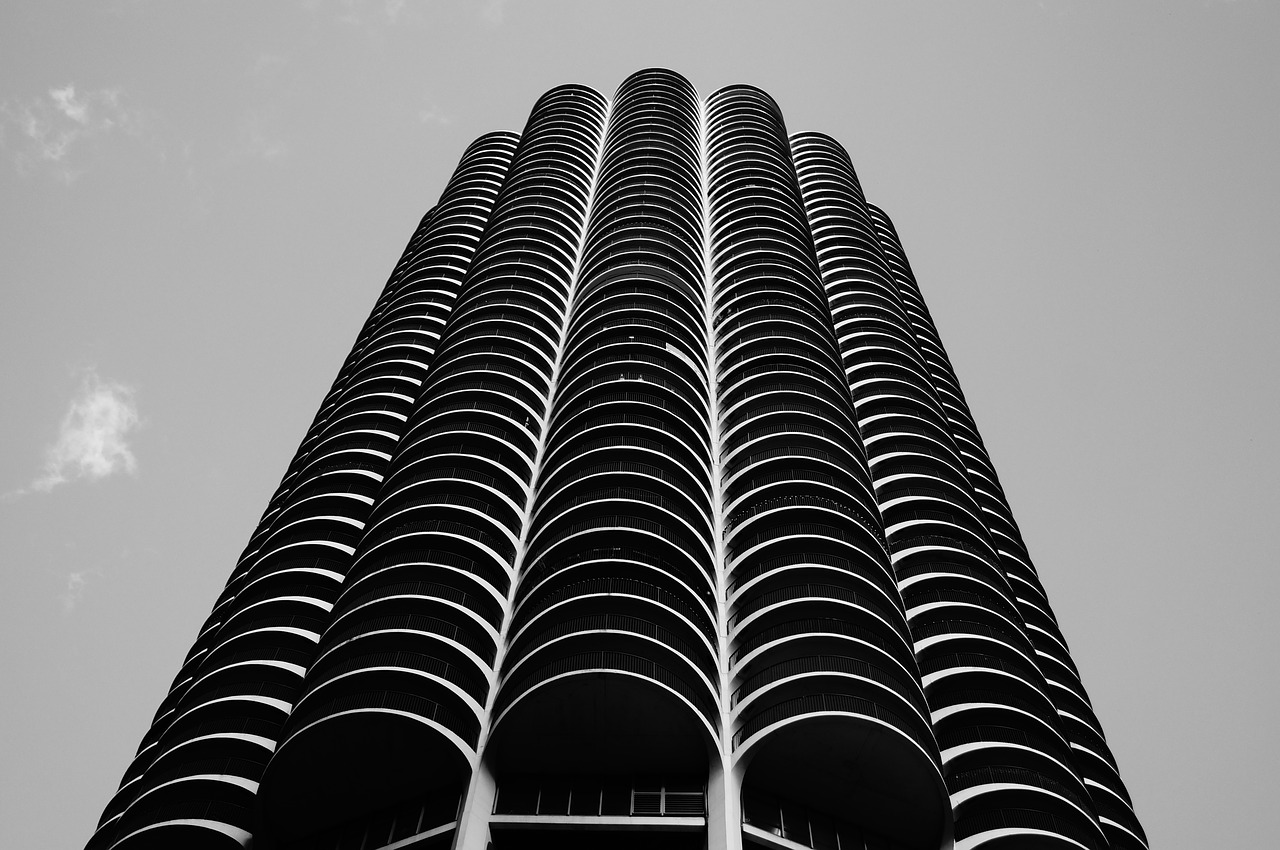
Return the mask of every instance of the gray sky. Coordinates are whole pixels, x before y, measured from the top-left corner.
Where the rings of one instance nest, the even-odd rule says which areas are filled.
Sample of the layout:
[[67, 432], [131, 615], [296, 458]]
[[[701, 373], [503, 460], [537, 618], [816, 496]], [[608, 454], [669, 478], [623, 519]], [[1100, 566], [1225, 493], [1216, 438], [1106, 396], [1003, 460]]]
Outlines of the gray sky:
[[1261, 847], [1273, 840], [1277, 775], [1277, 571], [1264, 532], [1275, 525], [1280, 457], [1276, 319], [1280, 311], [1280, 4], [1261, 0], [1132, 2], [747, 3], [743, 2], [208, 2], [6, 0], [0, 12], [0, 576], [0, 848], [72, 848], [84, 843], [404, 244], [471, 139], [491, 129], [519, 129], [539, 93], [570, 80], [611, 92], [630, 71], [661, 64], [684, 73], [705, 93], [727, 83], [753, 82], [777, 97], [793, 130], [824, 130], [846, 144], [870, 199], [893, 216], [1154, 848]]

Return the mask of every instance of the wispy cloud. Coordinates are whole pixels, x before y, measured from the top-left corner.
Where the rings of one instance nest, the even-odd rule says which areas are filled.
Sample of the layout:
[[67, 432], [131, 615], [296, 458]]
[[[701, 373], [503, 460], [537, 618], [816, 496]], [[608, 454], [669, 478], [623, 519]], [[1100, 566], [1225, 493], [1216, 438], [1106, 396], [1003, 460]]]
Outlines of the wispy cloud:
[[480, 12], [482, 20], [486, 23], [493, 26], [499, 26], [504, 22], [505, 16], [505, 0], [483, 0]]
[[63, 419], [55, 442], [47, 449], [43, 472], [30, 485], [31, 490], [47, 492], [60, 485], [78, 479], [99, 480], [118, 473], [136, 474], [138, 463], [127, 441], [140, 422], [134, 391], [123, 384], [101, 380], [95, 372], [89, 370]]
[[[83, 99], [77, 100], [74, 87], [69, 85], [62, 89], [54, 89], [49, 91], [49, 95], [57, 109], [73, 121], [83, 126], [88, 124], [88, 102]], [[118, 93], [111, 91], [106, 94], [114, 104], [118, 99]]]
[[441, 126], [447, 126], [452, 124], [454, 120], [452, 116], [445, 113], [434, 107], [429, 107], [419, 110], [418, 117], [421, 124], [429, 124]]
[[290, 147], [281, 134], [275, 130], [269, 121], [260, 115], [248, 115], [241, 121], [234, 152], [239, 156], [273, 161], [282, 159], [290, 153]]
[[70, 182], [80, 173], [71, 166], [72, 151], [90, 140], [119, 132], [141, 138], [146, 124], [142, 112], [126, 107], [122, 91], [118, 87], [78, 92], [75, 85], [70, 83], [63, 87], [49, 89], [45, 95], [25, 100], [8, 99], [0, 103], [0, 142], [19, 171], [25, 173], [43, 165], [63, 181]]
[[68, 574], [66, 587], [64, 592], [59, 598], [62, 603], [64, 614], [70, 615], [78, 606], [83, 598], [90, 576], [100, 577], [102, 572], [98, 569], [74, 571]]
[[404, 0], [300, 0], [300, 5], [306, 10], [314, 13], [331, 14], [340, 23], [357, 26], [387, 22], [393, 24], [400, 23], [408, 13], [415, 10]]
[[256, 77], [266, 75], [285, 67], [289, 62], [284, 56], [267, 52], [263, 52], [258, 55], [247, 71], [247, 76]]

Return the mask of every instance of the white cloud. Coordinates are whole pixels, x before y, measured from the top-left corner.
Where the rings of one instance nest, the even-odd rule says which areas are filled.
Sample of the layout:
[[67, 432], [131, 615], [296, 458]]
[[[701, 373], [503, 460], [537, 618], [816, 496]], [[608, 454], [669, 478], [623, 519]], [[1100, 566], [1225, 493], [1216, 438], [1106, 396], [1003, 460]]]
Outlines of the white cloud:
[[62, 421], [56, 441], [47, 450], [43, 472], [31, 485], [32, 489], [46, 492], [61, 484], [78, 479], [98, 480], [118, 473], [137, 474], [137, 460], [126, 440], [140, 423], [133, 390], [119, 383], [102, 381], [95, 372], [89, 371]]
[[124, 107], [121, 91], [112, 87], [80, 93], [72, 83], [63, 87], [50, 89], [46, 95], [24, 101], [8, 99], [0, 103], [0, 126], [17, 132], [0, 132], [0, 145], [8, 150], [16, 168], [23, 173], [38, 165], [46, 166], [69, 183], [78, 174], [66, 164], [73, 150], [86, 140], [121, 131], [134, 137], [143, 136], [143, 114]]
[[62, 89], [54, 89], [49, 91], [50, 97], [58, 110], [77, 123], [84, 125], [88, 124], [88, 103], [83, 100], [76, 100], [74, 85], [69, 85]]
[[89, 575], [95, 575], [99, 574], [97, 570], [88, 570], [68, 573], [66, 591], [59, 597], [63, 605], [64, 614], [71, 614], [83, 598]]

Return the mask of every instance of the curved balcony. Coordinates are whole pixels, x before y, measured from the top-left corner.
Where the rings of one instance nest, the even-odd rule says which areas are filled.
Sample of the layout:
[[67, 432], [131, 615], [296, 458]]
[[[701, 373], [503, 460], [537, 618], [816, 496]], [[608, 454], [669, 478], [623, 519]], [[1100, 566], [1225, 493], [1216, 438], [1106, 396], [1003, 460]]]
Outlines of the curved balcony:
[[[488, 669], [476, 666], [474, 660], [445, 643], [420, 639], [404, 641], [404, 649], [390, 649], [391, 643], [380, 637], [357, 639], [326, 654], [307, 679], [308, 693], [293, 709], [298, 718], [324, 719], [312, 708], [352, 694], [388, 691], [421, 694], [442, 706], [438, 716], [452, 718], [443, 725], [463, 739], [471, 739], [473, 728], [477, 731], [489, 690]], [[305, 725], [301, 719], [291, 722], [289, 731], [299, 730]]]
[[[735, 646], [733, 658], [746, 662], [770, 643], [795, 628], [795, 634], [805, 634], [804, 628], [792, 624], [806, 624], [805, 629], [837, 620], [846, 623], [846, 628], [832, 629], [828, 626], [823, 632], [866, 640], [879, 647], [883, 646], [893, 656], [905, 660], [910, 657], [905, 631], [884, 599], [864, 585], [857, 590], [858, 582], [848, 581], [841, 585], [805, 583], [779, 587], [769, 591], [746, 595], [738, 600], [730, 618], [731, 637]], [[767, 640], [764, 635], [775, 635]]]
[[709, 537], [711, 508], [706, 493], [689, 486], [696, 482], [672, 469], [636, 460], [593, 460], [585, 464], [579, 461], [558, 466], [551, 475], [543, 476], [540, 489], [547, 494], [541, 501], [546, 511], [562, 509], [597, 499], [612, 488], [645, 492], [648, 500], [656, 499], [671, 506], [672, 512], [699, 528]]
[[903, 846], [931, 850], [939, 845], [950, 824], [950, 808], [936, 759], [936, 750], [926, 723], [899, 700], [896, 712], [884, 703], [894, 701], [884, 689], [875, 689], [873, 698], [851, 693], [811, 692], [780, 701], [748, 716], [733, 735], [736, 758], [746, 766], [746, 785], [803, 800], [812, 809], [849, 820], [868, 832], [894, 836]]
[[907, 458], [884, 458], [880, 463], [887, 464], [882, 470], [877, 470], [877, 494], [880, 499], [887, 502], [903, 497], [916, 496], [952, 501], [959, 504], [969, 501], [969, 482], [946, 465], [912, 462]]
[[[449, 312], [480, 232], [465, 222], [489, 212], [516, 145], [511, 134], [490, 134], [469, 147], [436, 208], [422, 221], [312, 424], [219, 603], [217, 613], [196, 643], [120, 794], [148, 804], [104, 825], [93, 842], [121, 847], [238, 847], [247, 840], [253, 812], [234, 801], [236, 789], [196, 778], [211, 773], [198, 755], [206, 748], [225, 750], [240, 740], [266, 753], [274, 745], [280, 724], [292, 704], [293, 687], [269, 697], [237, 678], [248, 668], [300, 674], [310, 660], [373, 493], [399, 431], [434, 346], [434, 327]], [[148, 802], [202, 783], [210, 786], [191, 799], [156, 808]], [[413, 301], [412, 313], [389, 309]], [[311, 613], [294, 609], [311, 599]], [[254, 770], [237, 771], [256, 782]]]
[[577, 520], [599, 513], [605, 514], [628, 509], [637, 517], [648, 518], [669, 527], [678, 535], [691, 535], [709, 543], [711, 532], [710, 519], [678, 491], [673, 491], [664, 486], [651, 486], [651, 480], [629, 480], [623, 475], [608, 481], [583, 479], [556, 492], [551, 498], [541, 501], [536, 519], [546, 515], [544, 528], [554, 533], [567, 519]]
[[[663, 344], [651, 335], [639, 345], [626, 322], [633, 317], [661, 321], [671, 317], [678, 320], [680, 334], [672, 338], [681, 343], [691, 324], [687, 317], [671, 309], [650, 309], [644, 300], [616, 301], [577, 320], [564, 361], [572, 366], [574, 374], [598, 367], [626, 363], [647, 363], [654, 371], [656, 377], [673, 378], [684, 381], [695, 398], [706, 403], [706, 385], [701, 362], [696, 362], [693, 355], [700, 356], [698, 348], [682, 349], [680, 345]], [[635, 299], [641, 281], [633, 278], [615, 289], [626, 289], [619, 297]]]
[[1028, 663], [1033, 657], [1032, 649], [1023, 633], [1018, 630], [1016, 625], [1000, 615], [985, 608], [966, 607], [960, 611], [950, 610], [943, 605], [923, 612], [914, 613], [911, 619], [911, 632], [918, 655], [926, 651], [940, 651], [934, 647], [948, 646], [959, 651], [966, 647], [998, 647], [1012, 660]]
[[111, 846], [112, 850], [169, 850], [175, 846], [197, 850], [236, 850], [247, 845], [252, 838], [252, 827], [255, 817], [251, 799], [247, 804], [197, 798], [151, 810], [136, 819], [122, 818], [114, 828], [118, 837]]
[[735, 669], [743, 669], [761, 657], [783, 655], [790, 658], [807, 651], [848, 653], [851, 646], [867, 645], [897, 660], [900, 665], [910, 670], [914, 659], [905, 643], [890, 629], [858, 624], [843, 616], [798, 616], [755, 631], [749, 636], [735, 641], [730, 660]]
[[976, 547], [971, 551], [962, 541], [938, 535], [922, 535], [897, 541], [903, 545], [907, 553], [895, 566], [908, 617], [913, 619], [922, 612], [946, 604], [986, 607], [1006, 620], [1016, 628], [1021, 629], [1022, 619], [1015, 603], [1011, 600], [1008, 587], [1002, 584], [999, 574]]
[[685, 680], [708, 698], [717, 690], [718, 671], [713, 650], [690, 625], [653, 606], [618, 604], [603, 607], [599, 598], [581, 597], [562, 606], [566, 609], [552, 622], [536, 620], [516, 635], [504, 664], [503, 681], [524, 679], [530, 670], [546, 668], [585, 651], [603, 651], [627, 653], [648, 659]]
[[441, 576], [452, 575], [466, 576], [466, 585], [483, 582], [483, 587], [477, 589], [491, 593], [495, 599], [505, 599], [511, 580], [511, 575], [501, 562], [488, 557], [475, 557], [445, 548], [418, 548], [405, 546], [388, 548], [357, 560], [352, 569], [353, 585], [361, 576], [383, 572], [390, 569], [417, 572], [440, 571]]
[[[244, 683], [219, 689], [199, 697], [176, 714], [153, 748], [140, 752], [136, 761], [137, 766], [144, 766], [149, 773], [164, 761], [182, 762], [197, 757], [206, 757], [218, 747], [240, 746], [239, 742], [269, 749], [286, 717], [299, 690], [297, 683], [283, 684], [267, 682], [259, 684]], [[221, 740], [216, 746], [211, 741], [216, 738]], [[131, 766], [130, 773], [135, 773], [135, 766]]]
[[520, 527], [520, 516], [512, 507], [482, 488], [460, 481], [452, 487], [444, 486], [444, 482], [436, 481], [425, 487], [407, 486], [393, 494], [395, 498], [369, 525], [366, 534], [371, 545], [405, 533], [405, 529], [436, 521], [470, 526], [477, 530], [475, 540], [482, 542], [509, 562], [513, 555]]
[[505, 600], [495, 598], [492, 590], [476, 582], [467, 575], [426, 562], [415, 567], [399, 564], [373, 573], [344, 599], [324, 637], [320, 655], [362, 633], [362, 629], [377, 630], [417, 628], [406, 624], [396, 625], [402, 617], [423, 618], [421, 629], [434, 620], [443, 620], [466, 633], [467, 637], [453, 637], [454, 630], [426, 629], [432, 632], [446, 636], [486, 657], [490, 656], [490, 648], [496, 644]]
[[670, 588], [710, 619], [714, 608], [714, 589], [701, 567], [684, 557], [675, 559], [664, 557], [662, 552], [648, 546], [605, 545], [594, 547], [571, 547], [558, 557], [541, 557], [529, 559], [530, 566], [524, 575], [520, 599], [530, 598], [544, 587], [573, 581], [602, 579], [612, 581], [617, 578], [624, 582], [633, 578], [653, 586]]
[[[854, 428], [854, 421], [843, 398], [836, 395], [817, 396], [804, 393], [801, 387], [776, 387], [766, 384], [764, 389], [753, 388], [750, 393], [734, 393], [739, 397], [727, 405], [723, 422], [725, 438], [733, 440], [745, 439], [738, 435], [740, 431], [750, 432], [761, 426], [772, 427], [781, 424], [808, 426], [821, 422]], [[870, 489], [864, 481], [864, 489]]]
[[518, 478], [505, 469], [475, 462], [473, 457], [430, 456], [411, 461], [407, 470], [384, 489], [378, 507], [378, 516], [385, 517], [391, 513], [430, 504], [455, 504], [461, 506], [471, 506], [495, 518], [508, 530], [518, 532], [526, 494]]
[[[395, 613], [381, 616], [360, 618], [349, 626], [331, 629], [326, 641], [336, 646], [359, 638], [364, 639], [386, 636], [408, 641], [421, 639], [430, 640], [442, 640], [468, 652], [491, 667], [496, 653], [496, 642], [493, 636], [476, 623], [469, 623], [459, 616], [433, 616], [428, 613]], [[441, 611], [447, 615], [454, 612]]]
[[1095, 812], [1095, 806], [1080, 780], [1072, 775], [1057, 761], [1049, 758], [1036, 758], [1037, 754], [1020, 746], [993, 742], [972, 745], [946, 765], [946, 774], [954, 808], [963, 815], [1011, 806], [1033, 808], [1072, 821], [1095, 834], [1096, 839], [1103, 839], [1103, 834]]
[[1099, 850], [1106, 845], [1098, 844], [1093, 830], [1067, 819], [1030, 808], [1005, 807], [986, 811], [968, 813], [962, 820], [956, 819], [955, 850], [974, 850], [979, 847], [988, 847], [994, 850], [1069, 850]]
[[509, 535], [498, 532], [493, 525], [480, 518], [446, 514], [417, 518], [410, 516], [380, 526], [377, 534], [367, 536], [361, 549], [361, 558], [369, 560], [395, 558], [396, 553], [438, 548], [453, 552], [457, 555], [466, 558], [492, 561], [501, 569], [508, 565], [514, 555], [514, 545]]
[[[104, 818], [103, 825], [112, 824], [108, 833], [124, 838], [135, 833], [148, 833], [147, 840], [131, 839], [131, 843], [112, 846], [147, 847], [166, 846], [161, 843], [172, 831], [156, 827], [206, 826], [210, 824], [184, 824], [179, 821], [193, 819], [172, 815], [173, 811], [209, 801], [232, 803], [252, 812], [254, 790], [269, 753], [268, 749], [228, 736], [223, 738], [209, 737], [196, 741], [158, 761], [142, 781], [123, 784]], [[235, 821], [240, 828], [251, 828], [252, 817]], [[196, 846], [225, 846], [218, 844], [200, 844], [198, 838]]]
[[[344, 596], [342, 608], [335, 613], [330, 630], [336, 632], [348, 629], [363, 619], [380, 617], [400, 613], [438, 612], [475, 626], [496, 638], [501, 625], [505, 600], [495, 597], [488, 586], [471, 581], [457, 581], [463, 574], [443, 570], [434, 565], [412, 569], [398, 565], [366, 576], [365, 581], [348, 596]], [[333, 646], [332, 638], [326, 632], [325, 646]]]
[[921, 659], [920, 665], [925, 691], [935, 712], [947, 706], [970, 704], [976, 697], [981, 705], [1028, 713], [1050, 728], [1057, 729], [1057, 716], [1050, 698], [1038, 687], [1036, 671], [1031, 667], [985, 653], [967, 652], [935, 655]]
[[518, 503], [522, 502], [531, 474], [534, 439], [531, 431], [532, 419], [522, 406], [501, 398], [480, 396], [465, 402], [446, 399], [432, 405], [428, 416], [418, 421], [406, 436], [397, 456], [397, 464], [389, 473], [387, 488], [403, 486], [399, 479], [406, 478], [411, 482], [426, 477], [421, 468], [447, 463], [472, 467], [503, 482], [512, 479], [512, 483], [492, 483]]
[[450, 839], [458, 821], [464, 788], [458, 787], [443, 787], [400, 803], [364, 813], [285, 845], [284, 850], [330, 850], [355, 847], [370, 850], [411, 846], [405, 842], [413, 840], [412, 846], [436, 846]]
[[1036, 664], [1032, 657], [1025, 654], [1023, 646], [1016, 638], [1011, 638], [994, 629], [981, 634], [962, 626], [961, 630], [947, 634], [941, 634], [921, 639], [913, 627], [913, 635], [916, 639], [915, 645], [917, 657], [922, 659], [940, 656], [953, 657], [958, 654], [977, 653], [1006, 660], [1030, 672], [1035, 670]]
[[[1022, 811], [1037, 811], [1052, 818], [1053, 828], [1049, 830], [1085, 846], [1101, 850], [1107, 846], [1105, 838], [1091, 811], [1091, 804], [1077, 791], [1033, 769], [1006, 765], [993, 765], [949, 773], [947, 779], [957, 817], [957, 833], [968, 832], [974, 828], [968, 821], [1016, 807]], [[1036, 846], [1035, 841], [1029, 841], [1015, 846]]]
[[[756, 547], [749, 557], [744, 557], [733, 563], [727, 577], [730, 601], [734, 602], [744, 589], [753, 586], [771, 586], [781, 581], [794, 584], [797, 580], [813, 582], [845, 581], [849, 575], [872, 585], [882, 593], [888, 608], [900, 610], [900, 596], [892, 575], [884, 562], [884, 545], [875, 538], [875, 529], [853, 520], [844, 522], [778, 510], [794, 498], [798, 506], [822, 506], [824, 497], [807, 494], [794, 494], [770, 499], [761, 499], [759, 504], [772, 505], [766, 524], [755, 528], [755, 535], [737, 540], [736, 544]], [[792, 540], [792, 522], [805, 519], [816, 520], [818, 524], [802, 533], [809, 536], [802, 540]], [[792, 545], [777, 547], [761, 545], [761, 541], [791, 541]], [[745, 506], [749, 512], [755, 506], [749, 503]], [[778, 534], [780, 522], [785, 533]]]
[[691, 534], [687, 534], [677, 521], [668, 522], [634, 516], [629, 513], [594, 513], [584, 517], [566, 516], [556, 529], [541, 531], [535, 541], [539, 548], [530, 547], [530, 562], [542, 560], [553, 562], [574, 558], [580, 553], [618, 546], [626, 548], [650, 548], [661, 561], [676, 565], [676, 573], [685, 577], [702, 576], [701, 580], [693, 579], [694, 586], [705, 585], [713, 581], [709, 553], [706, 542]]
[[1124, 799], [1127, 805], [1131, 805], [1127, 791], [1122, 784], [1114, 781], [1106, 781], [1102, 777], [1118, 776], [1118, 767], [1104, 737], [1098, 729], [1082, 718], [1059, 712], [1059, 717], [1063, 732], [1074, 751], [1086, 753], [1087, 757], [1078, 761], [1082, 773], [1106, 784], [1110, 791]]
[[[354, 555], [356, 563], [335, 608], [334, 620], [319, 648], [319, 659], [263, 780], [262, 796], [271, 814], [268, 830], [281, 839], [297, 838], [434, 783], [465, 784], [473, 758], [515, 556], [537, 442], [565, 307], [604, 109], [603, 98], [587, 89], [570, 86], [551, 91], [536, 106], [513, 157], [512, 175], [499, 194], [467, 274], [463, 295], [441, 333], [438, 356], [387, 476], [384, 495]], [[316, 753], [336, 748], [336, 758], [325, 761]], [[424, 777], [420, 764], [438, 766]]]
[[700, 424], [705, 423], [706, 397], [704, 387], [691, 380], [689, 371], [682, 368], [679, 359], [665, 353], [661, 356], [647, 355], [630, 346], [630, 351], [617, 350], [601, 352], [599, 356], [567, 362], [561, 378], [561, 392], [566, 404], [573, 404], [580, 393], [587, 393], [593, 388], [607, 384], [610, 391], [627, 390], [632, 381], [644, 384], [638, 389], [665, 397], [666, 401], [661, 406], [683, 419]]
[[[716, 642], [716, 628], [710, 613], [692, 590], [669, 575], [656, 576], [650, 571], [640, 572], [646, 579], [661, 578], [663, 584], [653, 583], [636, 578], [608, 575], [591, 578], [581, 578], [582, 571], [565, 570], [521, 592], [522, 602], [515, 612], [509, 627], [513, 647], [519, 640], [519, 634], [526, 626], [554, 609], [558, 612], [551, 619], [559, 618], [566, 611], [565, 604], [584, 599], [595, 599], [601, 602], [618, 603], [644, 610], [656, 606], [678, 621], [679, 627], [686, 627], [702, 635], [710, 655]], [[566, 575], [577, 580], [564, 582]]]
[[[745, 718], [763, 710], [765, 704], [780, 702], [809, 693], [848, 687], [859, 688], [878, 686], [891, 692], [896, 699], [914, 711], [911, 722], [922, 741], [929, 738], [928, 709], [913, 671], [904, 667], [887, 652], [884, 658], [878, 653], [862, 650], [861, 657], [849, 655], [805, 654], [767, 665], [747, 675], [740, 673], [735, 677], [742, 682], [732, 694], [730, 704]], [[869, 693], [880, 696], [876, 687], [870, 687]]]
[[150, 791], [145, 791], [139, 783], [124, 784], [104, 813], [101, 824], [110, 821], [118, 822], [127, 809], [138, 799], [140, 794], [147, 793], [150, 801], [149, 806], [155, 805], [155, 791], [175, 781], [193, 780], [198, 781], [220, 777], [253, 791], [258, 783], [241, 777], [259, 777], [266, 763], [268, 755], [264, 749], [258, 758], [248, 758], [243, 756], [222, 756], [204, 759], [192, 759], [176, 765], [170, 765], [154, 772], [148, 778]]
[[[790, 553], [815, 552], [844, 559], [854, 567], [853, 574], [878, 587], [884, 587], [883, 547], [867, 527], [849, 516], [795, 513], [783, 510], [761, 516], [760, 522], [742, 526], [741, 531], [732, 538], [727, 548], [728, 569], [734, 586], [745, 585], [751, 575], [759, 575], [761, 562], [771, 562]], [[890, 594], [890, 603], [898, 612], [891, 619], [904, 623], [896, 594]]]
[[[833, 334], [826, 318], [829, 314], [827, 303], [810, 269], [766, 267], [737, 269], [731, 276], [720, 281], [716, 323], [727, 332], [738, 330], [749, 321], [768, 319], [784, 319], [811, 331], [816, 331], [819, 337], [831, 341]], [[726, 213], [717, 207], [717, 217], [723, 217]], [[836, 353], [833, 349], [826, 357], [834, 357]], [[730, 230], [723, 235], [731, 239]]]
[[[642, 265], [657, 268], [682, 277], [695, 279], [701, 270], [701, 258], [689, 244], [697, 244], [691, 237], [697, 232], [690, 229], [684, 233], [670, 232], [661, 229], [629, 226], [624, 229], [603, 232], [593, 239], [589, 250], [584, 256], [583, 271], [589, 275], [598, 274], [601, 270], [622, 266]], [[646, 185], [645, 190], [625, 194], [628, 200], [649, 189]], [[622, 199], [614, 197], [615, 206], [622, 206]], [[619, 190], [615, 195], [624, 194]]]
[[1145, 850], [1147, 846], [1147, 838], [1130, 805], [1121, 797], [1109, 789], [1092, 782], [1086, 778], [1085, 782], [1095, 806], [1103, 832], [1107, 836], [1108, 847], [1117, 850]]
[[[328, 697], [322, 689], [303, 701], [289, 723], [293, 731], [274, 753], [263, 778], [259, 794], [269, 829], [282, 840], [292, 840], [337, 825], [359, 812], [380, 809], [387, 800], [404, 796], [405, 789], [416, 788], [423, 792], [467, 782], [480, 725], [474, 712], [460, 709], [456, 699], [436, 700], [422, 694], [424, 683], [435, 683], [434, 693], [443, 696], [449, 692], [437, 681], [418, 675], [413, 693], [389, 689], [392, 679], [372, 675], [348, 682], [350, 689], [366, 686], [369, 690], [351, 690]], [[401, 673], [399, 679], [409, 685], [410, 678]], [[422, 765], [431, 765], [431, 771], [422, 771]]]
[[[776, 335], [775, 321], [766, 319], [755, 322], [742, 321], [742, 331], [730, 337], [733, 345], [722, 352], [720, 369], [723, 381], [729, 386], [767, 370], [801, 372], [842, 390], [844, 385], [836, 364], [828, 362], [830, 351], [819, 339], [795, 335], [788, 337]], [[784, 362], [788, 368], [780, 367]]]
[[[296, 665], [291, 665], [280, 662], [252, 659], [223, 665], [209, 671], [186, 688], [183, 701], [185, 711], [194, 711], [206, 703], [223, 697], [257, 695], [279, 700], [287, 706], [292, 704], [305, 670]], [[183, 715], [175, 714], [175, 720]]]
[[[788, 463], [774, 462], [748, 467], [749, 474], [736, 474], [725, 491], [725, 509], [728, 514], [758, 512], [760, 505], [789, 503], [802, 504], [849, 506], [850, 513], [872, 528], [874, 537], [882, 542], [883, 533], [874, 508], [874, 501], [862, 491], [853, 475], [828, 465], [810, 464], [804, 459], [798, 458]], [[773, 433], [794, 433], [794, 425], [780, 424], [766, 427], [762, 431]], [[850, 500], [853, 493], [859, 501], [857, 505]]]
[[[565, 654], [531, 670], [522, 665], [501, 685], [497, 699], [490, 753], [501, 773], [540, 773], [553, 764], [556, 772], [572, 774], [612, 774], [621, 765], [641, 776], [672, 772], [694, 774], [705, 772], [709, 754], [716, 751], [718, 715], [709, 686], [688, 663], [662, 652], [656, 644], [637, 637], [626, 640], [631, 651], [604, 649]], [[670, 667], [653, 657], [668, 655], [676, 666]]]
[[[563, 272], [522, 276], [518, 282], [506, 279], [503, 266], [520, 265], [524, 260], [540, 258], [532, 249], [538, 246], [530, 244], [518, 251], [508, 249], [507, 255], [495, 254], [497, 247], [489, 248], [491, 253], [486, 257], [491, 268], [478, 270], [477, 280], [457, 308], [441, 345], [441, 350], [449, 352], [453, 360], [470, 349], [471, 328], [501, 321], [524, 329], [526, 340], [553, 339], [558, 335], [559, 315], [564, 310]], [[517, 369], [523, 364], [511, 364]], [[497, 236], [491, 233], [489, 239]]]
[[[290, 593], [289, 590], [302, 590], [307, 584], [280, 581], [280, 573], [271, 573], [266, 577], [276, 579], [270, 585], [260, 584], [255, 587], [254, 592], [244, 591], [236, 596], [234, 606], [229, 606], [226, 618], [218, 627], [217, 635], [220, 642], [243, 632], [245, 621], [257, 621], [274, 616], [279, 617], [297, 615], [301, 617], [314, 619], [322, 627], [333, 604], [321, 597], [303, 593]], [[327, 596], [333, 590], [321, 575], [311, 574]]]
[[[757, 439], [754, 444], [734, 453], [725, 465], [726, 489], [735, 492], [741, 492], [742, 480], [771, 475], [782, 469], [808, 469], [810, 476], [828, 476], [846, 481], [859, 479], [859, 457], [844, 446], [822, 444], [802, 432], [783, 431], [770, 437]], [[858, 487], [848, 490], [849, 495], [860, 494], [865, 488]], [[877, 521], [875, 537], [880, 538], [884, 534]]]
[[658, 468], [668, 475], [678, 478], [693, 494], [701, 495], [710, 491], [710, 466], [707, 447], [689, 424], [650, 404], [651, 395], [634, 393], [611, 393], [591, 399], [593, 403], [565, 411], [553, 421], [544, 466], [544, 481], [557, 482], [595, 464], [632, 462]]

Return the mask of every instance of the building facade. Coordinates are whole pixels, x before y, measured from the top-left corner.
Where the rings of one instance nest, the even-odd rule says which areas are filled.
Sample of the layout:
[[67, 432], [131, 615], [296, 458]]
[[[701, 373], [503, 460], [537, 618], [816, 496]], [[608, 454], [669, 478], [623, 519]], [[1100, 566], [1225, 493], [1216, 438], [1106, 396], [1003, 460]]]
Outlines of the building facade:
[[449, 847], [875, 848], [1145, 848], [1143, 833], [889, 218], [865, 201], [847, 153], [826, 135], [787, 134], [778, 106], [759, 89], [734, 85], [703, 98], [678, 74], [651, 69], [630, 76], [610, 99], [582, 86], [557, 87], [538, 100], [522, 134], [496, 133], [477, 139], [409, 243], [88, 844], [91, 850], [189, 847], [306, 850]]

